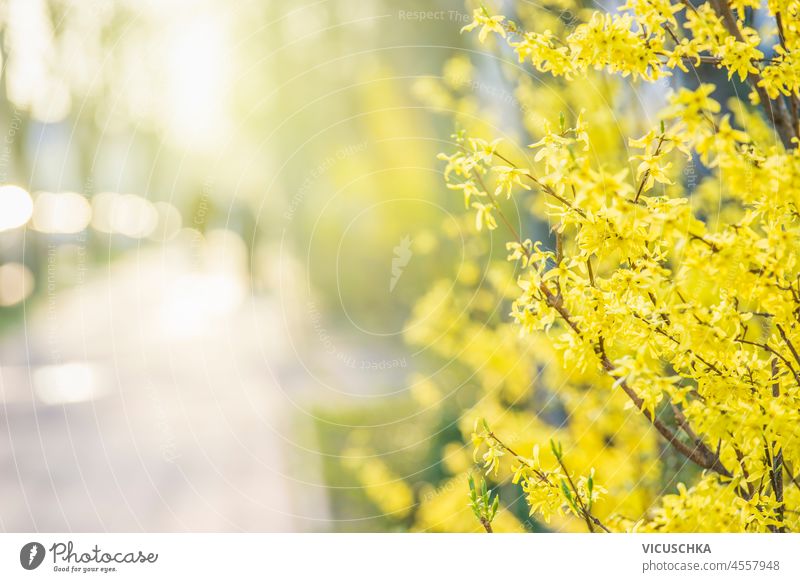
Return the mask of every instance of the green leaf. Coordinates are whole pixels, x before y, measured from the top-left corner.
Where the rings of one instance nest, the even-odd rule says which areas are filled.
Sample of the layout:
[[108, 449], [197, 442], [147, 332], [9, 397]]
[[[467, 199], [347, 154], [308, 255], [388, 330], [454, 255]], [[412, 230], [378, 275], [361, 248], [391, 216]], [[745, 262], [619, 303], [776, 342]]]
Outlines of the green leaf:
[[553, 439], [550, 439], [551, 450], [558, 461], [561, 461], [562, 457], [562, 447], [560, 443], [556, 443]]
[[561, 488], [564, 495], [571, 504], [572, 502], [572, 493], [569, 488], [566, 482], [562, 479], [560, 482]]

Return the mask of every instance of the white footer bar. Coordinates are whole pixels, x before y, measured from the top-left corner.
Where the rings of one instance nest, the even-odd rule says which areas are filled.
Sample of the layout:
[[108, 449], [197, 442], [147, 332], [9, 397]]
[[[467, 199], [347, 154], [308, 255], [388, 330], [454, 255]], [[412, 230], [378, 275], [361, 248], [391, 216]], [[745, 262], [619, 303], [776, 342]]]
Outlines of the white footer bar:
[[28, 534], [0, 534], [0, 580], [86, 580], [131, 581], [224, 580], [233, 582], [255, 580], [395, 581], [460, 580], [532, 581], [546, 579], [586, 581], [670, 580], [703, 581], [800, 581], [800, 534], [725, 535], [721, 534], [626, 535], [554, 534], [93, 534]]

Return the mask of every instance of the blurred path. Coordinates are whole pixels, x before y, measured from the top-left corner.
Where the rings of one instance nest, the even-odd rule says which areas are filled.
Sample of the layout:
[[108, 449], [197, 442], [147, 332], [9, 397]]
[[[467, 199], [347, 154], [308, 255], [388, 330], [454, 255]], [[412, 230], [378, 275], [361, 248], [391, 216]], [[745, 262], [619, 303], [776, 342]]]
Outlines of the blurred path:
[[196, 269], [194, 251], [175, 245], [136, 253], [70, 290], [48, 294], [28, 310], [26, 326], [0, 343], [0, 531], [287, 531], [324, 530], [327, 517], [324, 489], [302, 482], [320, 482], [312, 455], [299, 460], [290, 456], [291, 404], [271, 374], [284, 359], [280, 309], [264, 298], [254, 298], [235, 266]]

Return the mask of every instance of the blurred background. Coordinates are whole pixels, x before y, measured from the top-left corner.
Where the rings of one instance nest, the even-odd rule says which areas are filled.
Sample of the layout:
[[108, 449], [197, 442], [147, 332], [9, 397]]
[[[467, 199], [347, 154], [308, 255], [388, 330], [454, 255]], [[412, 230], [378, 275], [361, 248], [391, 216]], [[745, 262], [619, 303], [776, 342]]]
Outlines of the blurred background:
[[411, 529], [422, 488], [442, 476], [441, 449], [459, 432], [424, 385], [431, 371], [427, 347], [406, 341], [414, 331], [413, 307], [443, 276], [476, 278], [475, 266], [464, 263], [466, 236], [461, 199], [444, 189], [436, 153], [447, 149], [453, 124], [420, 98], [420, 79], [440, 78], [443, 65], [467, 40], [458, 33], [472, 12], [461, 1], [391, 1], [55, 0], [1, 0], [0, 5], [0, 465], [0, 529], [6, 531], [364, 531]]

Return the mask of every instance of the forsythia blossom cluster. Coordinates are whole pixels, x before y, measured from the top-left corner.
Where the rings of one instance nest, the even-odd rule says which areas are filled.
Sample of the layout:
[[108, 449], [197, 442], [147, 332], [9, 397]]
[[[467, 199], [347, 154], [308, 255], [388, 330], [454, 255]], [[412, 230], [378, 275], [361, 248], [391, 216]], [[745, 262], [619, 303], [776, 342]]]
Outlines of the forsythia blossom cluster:
[[513, 459], [512, 469], [513, 477], [512, 482], [522, 487], [532, 516], [540, 516], [548, 524], [552, 516], [570, 514], [585, 520], [592, 532], [597, 527], [604, 527], [592, 512], [593, 506], [606, 491], [594, 482], [594, 470], [576, 480], [572, 474], [567, 471], [561, 445], [551, 441], [551, 449], [556, 465], [547, 468], [541, 463], [538, 444], [533, 447], [532, 456], [528, 458], [522, 456], [510, 449], [491, 432], [483, 420], [480, 429], [477, 422], [472, 436], [476, 457], [484, 449], [482, 460], [487, 473], [496, 472], [499, 458], [509, 453]]
[[[758, 78], [758, 85], [773, 99], [779, 95], [797, 95], [800, 82], [800, 32], [797, 23], [800, 13], [800, 4], [795, 0], [770, 3], [769, 12], [782, 20], [779, 36], [773, 47], [774, 58], [767, 60], [759, 48], [765, 40], [757, 30], [745, 24], [746, 10], [760, 7], [758, 3], [749, 2], [717, 3], [706, 2], [696, 6], [688, 2], [630, 0], [615, 14], [594, 12], [587, 22], [581, 24], [563, 39], [557, 37], [548, 29], [541, 32], [522, 30], [515, 22], [500, 15], [491, 16], [484, 7], [474, 10], [473, 21], [461, 30], [466, 32], [480, 27], [479, 39], [483, 43], [492, 32], [505, 39], [518, 56], [520, 62], [530, 62], [536, 70], [570, 78], [595, 68], [651, 81], [670, 74], [676, 68], [688, 73], [688, 67], [706, 61], [726, 70], [729, 78], [735, 75], [742, 81], [752, 74]], [[682, 25], [676, 20], [680, 12], [684, 17]]]
[[[797, 115], [800, 98], [800, 2], [770, 0], [767, 10], [777, 24], [771, 58], [762, 51], [769, 39], [748, 25], [744, 15], [761, 4], [747, 0], [701, 3], [629, 0], [616, 14], [595, 13], [563, 38], [550, 31], [525, 31], [513, 21], [478, 8], [466, 30], [479, 29], [481, 42], [493, 34], [502, 37], [521, 59], [540, 71], [575, 80], [592, 69], [650, 81], [705, 62], [752, 86], [752, 104], [763, 106], [780, 139], [772, 142], [755, 113], [750, 119], [754, 131], [745, 131], [715, 98], [712, 83], [677, 90], [661, 112], [658, 126], [628, 140], [629, 164], [598, 163], [592, 138], [591, 113], [541, 127], [541, 139], [530, 145], [528, 157], [502, 143], [460, 133], [455, 136], [455, 151], [442, 155], [448, 187], [462, 192], [466, 207], [474, 211], [477, 230], [503, 228], [509, 259], [517, 264], [518, 289], [510, 314], [529, 342], [545, 341], [574, 373], [593, 380], [583, 393], [623, 399], [639, 430], [658, 435], [662, 447], [698, 469], [696, 480], [657, 498], [637, 516], [625, 516], [594, 506], [605, 490], [595, 484], [593, 472], [577, 478], [566, 470], [560, 446], [553, 445], [550, 465], [541, 463], [536, 445], [530, 458], [520, 456], [485, 425], [474, 432], [475, 451], [489, 476], [505, 470], [522, 488], [532, 513], [548, 523], [553, 516], [573, 515], [591, 530], [684, 531], [797, 531], [800, 527], [800, 160]], [[508, 215], [514, 208], [530, 208], [551, 224], [556, 244], [530, 240]], [[686, 169], [703, 168], [701, 183], [685, 184]], [[716, 206], [703, 203], [712, 187]], [[589, 426], [604, 424], [597, 415]]]

